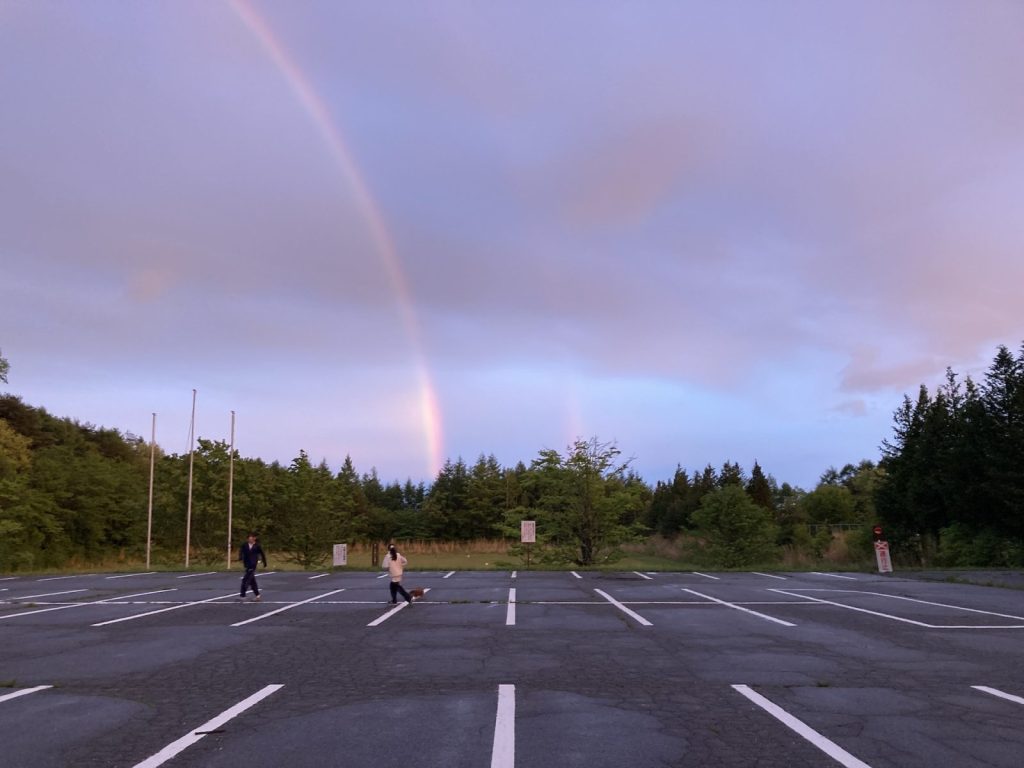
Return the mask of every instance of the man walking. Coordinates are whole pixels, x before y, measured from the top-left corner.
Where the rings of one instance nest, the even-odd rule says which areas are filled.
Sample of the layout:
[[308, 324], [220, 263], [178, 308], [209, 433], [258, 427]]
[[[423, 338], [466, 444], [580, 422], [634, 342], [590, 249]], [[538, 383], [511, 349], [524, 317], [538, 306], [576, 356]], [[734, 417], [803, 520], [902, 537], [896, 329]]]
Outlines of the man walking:
[[254, 533], [248, 533], [247, 542], [241, 545], [239, 558], [242, 562], [245, 569], [240, 588], [240, 601], [245, 599], [247, 589], [250, 584], [256, 601], [261, 601], [260, 594], [256, 579], [256, 570], [261, 559], [264, 567], [268, 567], [265, 555]]

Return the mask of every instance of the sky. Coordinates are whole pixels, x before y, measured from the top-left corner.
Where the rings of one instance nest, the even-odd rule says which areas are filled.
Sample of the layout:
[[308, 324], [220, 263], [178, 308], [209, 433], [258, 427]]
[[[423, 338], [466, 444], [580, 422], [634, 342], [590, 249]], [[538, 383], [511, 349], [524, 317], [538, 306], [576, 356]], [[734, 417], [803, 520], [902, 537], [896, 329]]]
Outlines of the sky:
[[1024, 4], [1012, 0], [629, 2], [606, 1], [397, 3], [236, 0], [71, 3], [0, 0], [0, 350], [11, 365], [7, 390], [56, 415], [150, 437], [171, 453], [187, 453], [193, 389], [198, 437], [229, 440], [232, 410], [239, 453], [287, 464], [302, 450], [337, 469], [347, 454], [361, 473], [375, 468], [383, 480], [432, 480], [444, 460], [492, 454], [506, 467], [590, 436], [614, 442], [646, 481], [668, 480], [675, 470], [733, 461], [809, 489], [826, 468], [878, 457], [903, 394], [940, 383], [947, 365], [962, 374], [982, 375], [1000, 343], [1019, 349], [1024, 329]]

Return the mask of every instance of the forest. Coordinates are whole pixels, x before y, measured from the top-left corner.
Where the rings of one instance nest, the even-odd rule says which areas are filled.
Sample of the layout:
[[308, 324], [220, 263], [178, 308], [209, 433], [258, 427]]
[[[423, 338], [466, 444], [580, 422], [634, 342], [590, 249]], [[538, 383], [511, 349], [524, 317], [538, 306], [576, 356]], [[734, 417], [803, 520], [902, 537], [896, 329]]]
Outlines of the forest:
[[[350, 456], [337, 471], [301, 452], [287, 465], [234, 455], [225, 442], [198, 438], [193, 456], [190, 555], [198, 565], [224, 562], [229, 482], [232, 488], [232, 536], [239, 542], [249, 530], [301, 568], [323, 567], [335, 541], [374, 547], [389, 541], [506, 540], [516, 555], [520, 520], [537, 520], [535, 563], [595, 567], [614, 563], [625, 547], [670, 542], [676, 558], [707, 567], [813, 567], [822, 563], [867, 568], [872, 561], [872, 525], [882, 525], [900, 566], [1024, 566], [1024, 344], [1016, 354], [1001, 345], [980, 382], [949, 371], [933, 394], [924, 386], [895, 409], [891, 436], [880, 436], [880, 458], [824, 469], [816, 488], [804, 489], [777, 480], [754, 461], [748, 472], [736, 462], [690, 470], [678, 467], [672, 477], [649, 483], [633, 471], [615, 443], [580, 438], [563, 451], [543, 449], [527, 463], [503, 468], [493, 455], [480, 454], [474, 461], [448, 460], [430, 484], [380, 480], [375, 470], [360, 472]], [[139, 562], [145, 555], [151, 454], [155, 457], [152, 529], [153, 556], [157, 563], [180, 564], [185, 540], [190, 455], [167, 454], [136, 435], [55, 416], [13, 394], [0, 395], [0, 571], [37, 570], [117, 560]], [[11, 364], [0, 355], [0, 382], [7, 383]]]

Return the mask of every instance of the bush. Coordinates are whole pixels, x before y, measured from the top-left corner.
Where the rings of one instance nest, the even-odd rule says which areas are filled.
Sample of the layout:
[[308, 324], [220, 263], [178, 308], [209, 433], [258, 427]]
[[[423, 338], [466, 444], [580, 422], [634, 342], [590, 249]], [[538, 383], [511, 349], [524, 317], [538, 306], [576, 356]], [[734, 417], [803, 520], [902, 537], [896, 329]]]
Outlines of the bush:
[[769, 511], [755, 504], [741, 487], [729, 485], [705, 495], [692, 518], [706, 540], [708, 553], [723, 567], [739, 567], [752, 565], [774, 559], [776, 552], [775, 543], [777, 531]]

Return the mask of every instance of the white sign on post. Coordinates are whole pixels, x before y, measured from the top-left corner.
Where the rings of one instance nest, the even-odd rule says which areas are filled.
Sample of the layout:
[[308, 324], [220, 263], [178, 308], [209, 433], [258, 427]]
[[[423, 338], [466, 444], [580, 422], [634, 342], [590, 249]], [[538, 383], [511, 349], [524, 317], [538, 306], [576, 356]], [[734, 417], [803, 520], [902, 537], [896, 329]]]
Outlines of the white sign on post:
[[888, 541], [875, 541], [874, 545], [878, 570], [881, 573], [892, 573], [893, 569], [890, 557]]
[[347, 566], [347, 544], [335, 544], [333, 547], [333, 566]]
[[524, 520], [521, 523], [521, 543], [536, 543], [536, 521]]

